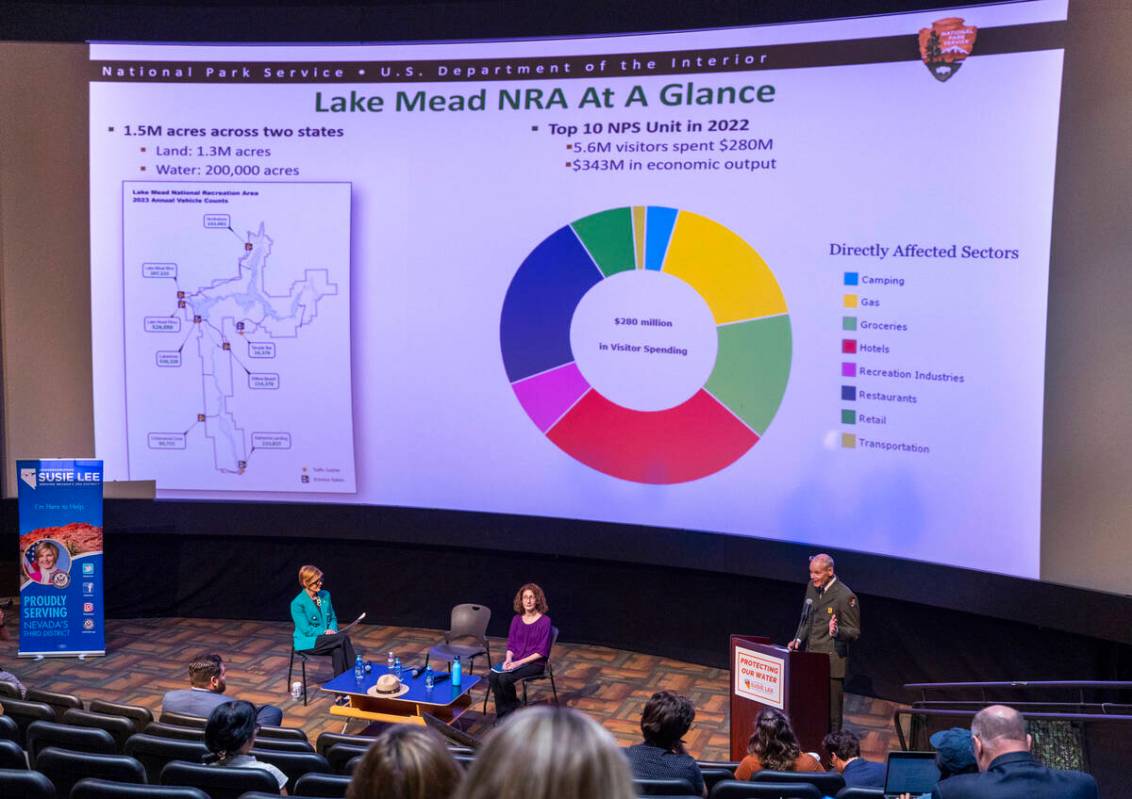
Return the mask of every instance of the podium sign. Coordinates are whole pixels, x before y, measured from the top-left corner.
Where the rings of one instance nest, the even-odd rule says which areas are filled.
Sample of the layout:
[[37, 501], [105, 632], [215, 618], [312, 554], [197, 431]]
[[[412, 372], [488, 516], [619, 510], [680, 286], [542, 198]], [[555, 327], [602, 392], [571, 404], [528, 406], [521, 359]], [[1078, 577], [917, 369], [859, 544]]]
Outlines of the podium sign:
[[19, 657], [105, 655], [102, 560], [103, 548], [103, 504], [102, 483], [103, 465], [101, 460], [21, 460], [17, 462], [20, 545], [20, 626]]
[[772, 645], [767, 638], [731, 635], [730, 755], [732, 760], [740, 760], [747, 755], [747, 745], [759, 712], [768, 707], [784, 711], [789, 717], [804, 751], [821, 751], [821, 742], [829, 727], [829, 658], [827, 654], [789, 651], [783, 647]]
[[735, 694], [766, 706], [782, 709], [785, 703], [784, 691], [785, 659], [740, 646], [736, 646], [733, 670]]

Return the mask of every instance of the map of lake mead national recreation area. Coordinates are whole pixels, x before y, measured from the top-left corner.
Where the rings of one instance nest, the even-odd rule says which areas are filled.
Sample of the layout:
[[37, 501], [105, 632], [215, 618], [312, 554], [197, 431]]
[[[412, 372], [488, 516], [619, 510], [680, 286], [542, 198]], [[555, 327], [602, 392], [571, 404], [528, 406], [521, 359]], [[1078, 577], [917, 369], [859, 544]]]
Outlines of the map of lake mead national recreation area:
[[350, 362], [350, 232], [351, 188], [349, 183], [218, 183], [127, 181], [123, 183], [123, 269], [126, 405], [129, 479], [156, 480], [157, 490], [190, 490], [354, 493], [355, 485]]

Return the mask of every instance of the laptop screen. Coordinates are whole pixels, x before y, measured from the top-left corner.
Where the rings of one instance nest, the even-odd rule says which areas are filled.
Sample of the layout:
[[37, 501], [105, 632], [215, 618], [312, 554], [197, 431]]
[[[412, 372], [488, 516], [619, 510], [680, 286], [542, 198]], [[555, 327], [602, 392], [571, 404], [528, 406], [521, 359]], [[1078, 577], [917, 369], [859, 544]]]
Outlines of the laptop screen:
[[935, 762], [935, 752], [893, 752], [889, 754], [886, 776], [885, 795], [896, 795], [907, 793], [916, 796], [930, 793], [939, 780], [940, 774]]

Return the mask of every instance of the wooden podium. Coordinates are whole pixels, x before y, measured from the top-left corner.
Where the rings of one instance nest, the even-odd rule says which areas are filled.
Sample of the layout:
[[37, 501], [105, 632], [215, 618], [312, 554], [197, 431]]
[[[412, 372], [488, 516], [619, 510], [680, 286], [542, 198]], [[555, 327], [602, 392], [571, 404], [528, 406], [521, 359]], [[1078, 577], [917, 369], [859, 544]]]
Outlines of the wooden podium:
[[731, 635], [730, 640], [730, 752], [732, 760], [738, 761], [747, 755], [747, 745], [758, 713], [766, 706], [781, 709], [789, 716], [803, 751], [821, 752], [822, 739], [829, 730], [829, 683], [830, 677], [829, 656], [823, 653], [791, 652], [784, 647], [772, 645], [766, 637]]

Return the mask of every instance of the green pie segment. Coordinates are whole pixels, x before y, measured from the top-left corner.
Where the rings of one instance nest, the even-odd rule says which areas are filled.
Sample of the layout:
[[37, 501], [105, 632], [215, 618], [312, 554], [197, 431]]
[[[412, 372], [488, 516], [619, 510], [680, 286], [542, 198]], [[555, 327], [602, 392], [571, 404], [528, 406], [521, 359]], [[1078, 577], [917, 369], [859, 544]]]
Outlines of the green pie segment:
[[716, 399], [760, 435], [768, 428], [783, 398], [789, 375], [792, 351], [792, 334], [788, 316], [782, 315], [718, 327], [719, 343], [716, 363], [705, 387]]
[[596, 213], [573, 222], [571, 226], [605, 277], [624, 271], [632, 270], [636, 268], [633, 224], [630, 207], [624, 207]]

